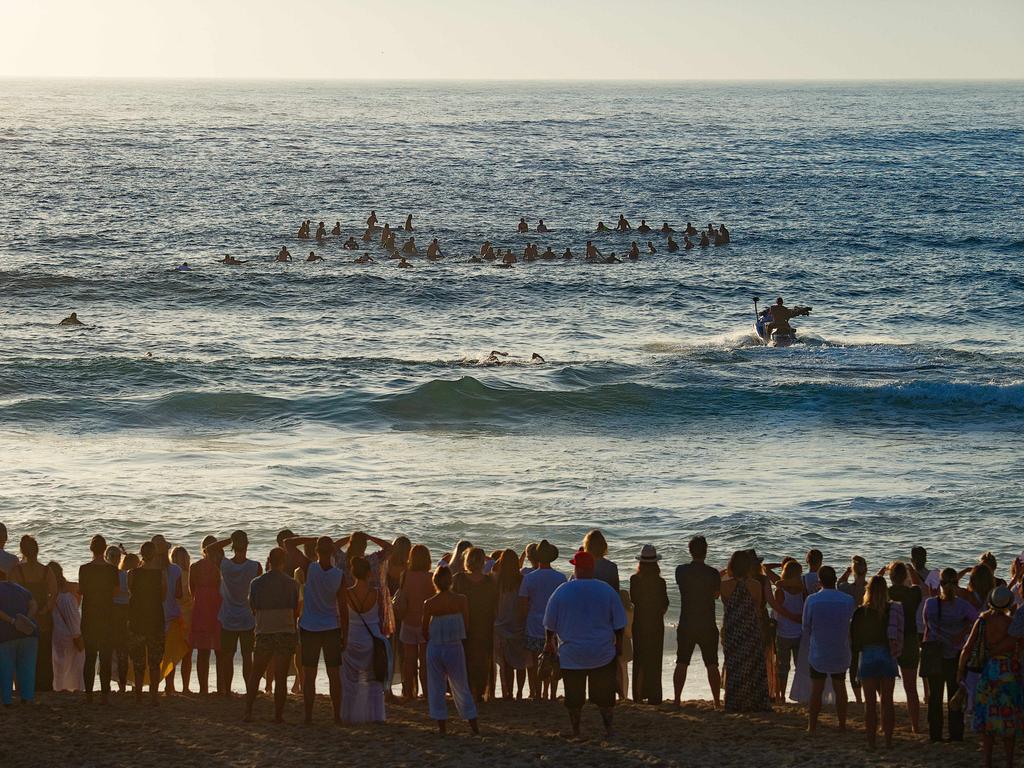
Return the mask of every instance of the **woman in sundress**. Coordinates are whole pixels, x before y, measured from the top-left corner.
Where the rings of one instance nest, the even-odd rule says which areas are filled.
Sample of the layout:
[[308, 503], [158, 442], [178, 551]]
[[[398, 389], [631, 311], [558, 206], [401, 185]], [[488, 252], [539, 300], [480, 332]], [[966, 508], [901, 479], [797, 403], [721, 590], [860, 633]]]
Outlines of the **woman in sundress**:
[[756, 562], [749, 550], [734, 553], [727, 568], [727, 578], [722, 581], [721, 596], [725, 608], [722, 629], [722, 642], [726, 675], [724, 705], [727, 712], [771, 711], [766, 668], [760, 602], [762, 584], [756, 577]]
[[348, 639], [342, 658], [342, 699], [341, 720], [346, 723], [382, 722], [386, 719], [384, 681], [376, 679], [374, 667], [374, 638], [386, 641], [380, 629], [380, 613], [378, 609], [378, 589], [369, 583], [371, 572], [369, 563], [362, 557], [354, 557], [350, 562], [350, 572], [354, 583], [346, 592], [347, 612], [342, 621], [342, 634]]
[[1016, 734], [1024, 728], [1024, 690], [1021, 685], [1019, 663], [1015, 650], [1016, 640], [1008, 634], [1010, 622], [1009, 610], [1013, 600], [1012, 592], [1006, 586], [998, 586], [989, 593], [988, 601], [989, 609], [983, 612], [975, 623], [961, 654], [958, 669], [958, 681], [964, 682], [976, 643], [983, 643], [987, 656], [977, 681], [974, 694], [973, 729], [982, 736], [983, 765], [991, 765], [995, 738], [999, 737], [1003, 743], [1007, 765], [1012, 765]]

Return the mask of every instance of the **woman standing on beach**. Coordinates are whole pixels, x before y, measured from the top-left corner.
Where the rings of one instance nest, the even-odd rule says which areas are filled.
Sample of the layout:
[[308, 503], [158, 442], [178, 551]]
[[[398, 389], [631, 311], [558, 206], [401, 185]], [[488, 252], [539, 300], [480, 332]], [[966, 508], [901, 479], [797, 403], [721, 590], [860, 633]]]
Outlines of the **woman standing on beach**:
[[129, 664], [127, 623], [128, 615], [129, 593], [127, 583], [127, 570], [123, 565], [125, 554], [119, 546], [112, 545], [107, 547], [104, 553], [104, 560], [117, 570], [118, 587], [113, 597], [113, 602], [109, 638], [113, 660], [115, 664], [119, 693], [127, 692], [127, 679]]
[[17, 678], [19, 699], [24, 703], [31, 703], [34, 699], [38, 627], [36, 622], [37, 606], [31, 593], [21, 585], [9, 581], [5, 571], [0, 568], [0, 703], [9, 707], [13, 702], [14, 682]]
[[[192, 657], [193, 649], [190, 641], [193, 606], [193, 599], [191, 595], [189, 584], [190, 580], [191, 560], [189, 553], [183, 546], [174, 546], [169, 553], [170, 564], [178, 568], [180, 589], [175, 589], [177, 607], [179, 611], [182, 644], [180, 659], [180, 668], [183, 693], [189, 691], [192, 669]], [[165, 690], [172, 693], [175, 689], [173, 668], [168, 676]]]
[[495, 580], [483, 573], [486, 556], [483, 548], [473, 547], [466, 551], [463, 572], [456, 575], [453, 580], [453, 591], [466, 597], [468, 604], [468, 619], [465, 648], [468, 679], [474, 698], [478, 702], [482, 701], [489, 685], [493, 667], [494, 631], [498, 594]]
[[354, 583], [346, 592], [347, 611], [342, 614], [342, 634], [347, 640], [342, 659], [342, 696], [341, 719], [345, 723], [382, 722], [386, 719], [384, 692], [384, 680], [376, 679], [374, 657], [374, 638], [386, 642], [380, 628], [380, 614], [378, 608], [378, 590], [370, 584], [371, 567], [364, 557], [356, 557], [351, 560], [351, 577]]
[[765, 662], [764, 641], [761, 601], [763, 590], [761, 581], [755, 577], [756, 562], [748, 549], [733, 553], [727, 568], [727, 577], [721, 583], [721, 596], [725, 609], [722, 627], [722, 643], [726, 674], [724, 703], [726, 712], [770, 711], [771, 707]]
[[802, 645], [803, 633], [801, 620], [804, 602], [807, 596], [802, 577], [802, 566], [794, 559], [788, 559], [782, 565], [781, 577], [776, 585], [773, 606], [773, 611], [776, 622], [776, 675], [778, 687], [776, 700], [785, 703], [791, 663], [794, 670], [798, 670]]
[[166, 574], [157, 557], [156, 549], [152, 541], [147, 541], [140, 547], [141, 565], [128, 572], [128, 584], [130, 593], [128, 626], [130, 651], [134, 675], [134, 690], [137, 698], [141, 697], [145, 675], [149, 673], [149, 684], [152, 703], [157, 704], [158, 688], [161, 677], [160, 666], [164, 653], [165, 633], [164, 600], [167, 584]]
[[495, 566], [497, 593], [497, 605], [494, 629], [495, 641], [495, 656], [498, 666], [503, 698], [509, 700], [513, 698], [513, 680], [516, 684], [515, 698], [521, 700], [526, 677], [527, 655], [525, 644], [525, 621], [519, 609], [518, 591], [522, 580], [518, 557], [513, 549], [505, 549], [500, 555]]
[[891, 747], [895, 716], [893, 701], [893, 693], [897, 671], [896, 660], [902, 652], [904, 624], [903, 608], [899, 602], [890, 602], [884, 577], [876, 575], [870, 579], [864, 591], [863, 604], [854, 612], [851, 624], [851, 646], [855, 657], [860, 656], [857, 678], [861, 681], [865, 702], [865, 726], [869, 747], [875, 749], [878, 720], [877, 698], [881, 698], [882, 727], [886, 748]]
[[402, 697], [409, 702], [417, 697], [417, 680], [420, 685], [420, 691], [424, 697], [427, 689], [426, 674], [426, 641], [422, 631], [423, 604], [434, 592], [430, 571], [432, 555], [425, 545], [414, 545], [409, 553], [408, 567], [404, 572], [395, 603], [396, 618], [400, 621], [400, 640], [402, 647]]
[[71, 590], [71, 586], [64, 576], [62, 567], [52, 560], [46, 567], [54, 574], [58, 588], [58, 595], [52, 612], [53, 628], [52, 654], [53, 658], [53, 690], [58, 691], [76, 692], [84, 689], [84, 645], [81, 628], [81, 614], [78, 601]]
[[[189, 567], [188, 587], [192, 600], [192, 615], [188, 643], [197, 652], [196, 672], [200, 694], [209, 694], [209, 675], [211, 652], [219, 653], [220, 627], [218, 617], [221, 605], [219, 560], [223, 557], [223, 550], [212, 546], [217, 542], [216, 536], [208, 535], [202, 541], [202, 558]], [[221, 692], [221, 680], [219, 674], [216, 681], [218, 693]], [[219, 663], [214, 667], [219, 670]]]
[[[924, 611], [925, 630], [922, 645], [922, 676], [926, 676], [929, 682], [928, 697], [928, 719], [930, 740], [935, 743], [942, 740], [944, 720], [942, 703], [945, 695], [951, 700], [959, 688], [957, 677], [959, 657], [972, 622], [972, 609], [969, 603], [958, 596], [958, 574], [954, 568], [944, 568], [940, 575], [940, 595], [926, 600]], [[948, 708], [948, 729], [950, 741], [963, 741], [964, 715], [962, 708], [954, 708], [951, 704]], [[935, 668], [925, 668], [931, 661], [925, 654], [935, 655]], [[928, 643], [934, 643], [934, 653], [929, 653]]]
[[917, 625], [917, 616], [924, 597], [919, 583], [907, 584], [910, 579], [918, 580], [917, 572], [902, 562], [895, 562], [888, 569], [892, 586], [888, 589], [890, 600], [899, 602], [903, 606], [904, 626], [904, 637], [903, 650], [897, 660], [906, 696], [908, 713], [911, 723], [912, 733], [920, 733], [920, 703], [918, 691], [918, 671], [920, 660], [920, 636]]
[[[407, 536], [397, 536], [392, 543], [392, 550], [388, 557], [386, 578], [388, 594], [391, 598], [393, 607], [401, 585], [404, 574], [407, 568], [412, 545]], [[400, 639], [401, 629], [401, 620], [393, 609], [394, 621], [394, 631], [389, 637], [393, 662], [392, 678], [389, 682], [387, 694], [391, 698], [395, 672], [404, 669], [404, 650]]]
[[21, 585], [31, 593], [37, 607], [38, 643], [38, 650], [36, 658], [36, 669], [35, 690], [44, 692], [52, 690], [53, 684], [52, 650], [53, 625], [52, 614], [59, 592], [55, 576], [49, 568], [38, 562], [39, 547], [35, 537], [25, 535], [20, 539], [19, 546], [22, 558], [18, 565], [11, 571], [11, 580]]
[[620, 587], [620, 579], [617, 566], [614, 562], [607, 559], [608, 545], [603, 533], [599, 530], [595, 529], [588, 532], [583, 539], [583, 550], [590, 553], [594, 557], [595, 563], [595, 579], [606, 582], [618, 593]]
[[637, 573], [631, 576], [629, 594], [634, 610], [632, 625], [633, 669], [633, 701], [660, 704], [662, 700], [662, 665], [664, 646], [664, 616], [669, 606], [666, 581], [660, 576], [659, 557], [654, 546], [647, 544], [642, 547], [638, 560]]
[[465, 596], [451, 592], [452, 576], [449, 568], [440, 566], [434, 571], [433, 578], [436, 594], [425, 602], [423, 616], [423, 631], [428, 643], [427, 653], [428, 675], [428, 704], [430, 717], [436, 721], [441, 734], [446, 733], [447, 718], [446, 689], [450, 688], [459, 714], [468, 721], [474, 734], [478, 733], [477, 709], [467, 678], [463, 641], [467, 638], [465, 629], [469, 620], [469, 605]]
[[998, 736], [1003, 742], [1007, 766], [1013, 766], [1016, 733], [1024, 730], [1024, 692], [1020, 678], [1020, 663], [1016, 651], [1016, 639], [1009, 635], [1010, 620], [1009, 611], [1013, 601], [1012, 592], [1005, 586], [998, 586], [989, 595], [989, 609], [983, 612], [974, 624], [959, 660], [958, 679], [963, 684], [975, 643], [983, 642], [987, 657], [979, 677], [975, 693], [973, 712], [973, 730], [982, 736], [984, 766], [991, 766], [994, 741]]

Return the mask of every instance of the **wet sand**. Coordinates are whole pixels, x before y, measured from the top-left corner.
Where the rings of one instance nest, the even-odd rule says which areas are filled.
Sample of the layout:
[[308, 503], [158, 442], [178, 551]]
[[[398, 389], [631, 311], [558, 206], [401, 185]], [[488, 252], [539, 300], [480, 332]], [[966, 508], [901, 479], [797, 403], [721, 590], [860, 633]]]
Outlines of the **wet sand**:
[[481, 736], [473, 738], [464, 722], [452, 718], [448, 737], [438, 736], [423, 703], [389, 705], [387, 725], [333, 727], [327, 699], [318, 699], [314, 726], [301, 725], [301, 702], [291, 696], [283, 725], [273, 724], [270, 698], [260, 695], [253, 723], [242, 723], [242, 701], [193, 696], [162, 697], [158, 709], [118, 695], [109, 707], [85, 706], [82, 694], [43, 694], [32, 708], [15, 706], [0, 713], [9, 765], [23, 764], [85, 767], [116, 766], [147, 768], [174, 766], [276, 766], [287, 768], [316, 765], [405, 766], [463, 765], [526, 766], [595, 766], [599, 768], [634, 766], [706, 766], [710, 768], [798, 766], [889, 766], [907, 768], [941, 765], [950, 768], [979, 765], [978, 743], [970, 734], [962, 744], [930, 744], [925, 736], [913, 736], [906, 727], [905, 710], [898, 706], [895, 747], [868, 752], [862, 728], [862, 708], [851, 704], [850, 729], [844, 734], [836, 729], [834, 717], [826, 714], [816, 737], [806, 736], [804, 708], [788, 705], [768, 715], [725, 715], [703, 702], [686, 703], [681, 709], [623, 704], [616, 709], [616, 738], [603, 740], [597, 711], [589, 706], [584, 713], [584, 737], [577, 741], [567, 738], [568, 722], [562, 703], [497, 702], [480, 707]]

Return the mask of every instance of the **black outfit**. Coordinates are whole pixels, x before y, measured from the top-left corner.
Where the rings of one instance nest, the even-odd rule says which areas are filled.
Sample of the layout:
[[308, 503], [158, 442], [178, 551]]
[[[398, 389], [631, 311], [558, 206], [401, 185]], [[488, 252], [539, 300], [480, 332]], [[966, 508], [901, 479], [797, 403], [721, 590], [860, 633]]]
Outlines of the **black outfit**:
[[669, 604], [665, 579], [654, 573], [637, 573], [630, 577], [630, 598], [634, 608], [632, 631], [633, 655], [633, 701], [645, 701], [651, 704], [660, 704], [663, 698], [662, 691], [661, 673], [664, 644], [664, 616]]
[[721, 576], [717, 570], [703, 563], [693, 562], [677, 566], [675, 576], [681, 599], [680, 619], [677, 634], [677, 664], [688, 665], [695, 647], [699, 645], [705, 666], [717, 668], [719, 635], [715, 614], [715, 602], [721, 586]]
[[562, 679], [565, 695], [564, 702], [568, 709], [581, 709], [586, 702], [588, 689], [590, 701], [600, 708], [610, 708], [614, 706], [617, 686], [618, 666], [617, 658], [613, 658], [606, 666], [590, 669], [562, 669], [560, 673]]
[[[933, 742], [942, 740], [944, 716], [943, 709], [944, 695], [950, 699], [955, 695], [959, 688], [957, 681], [958, 665], [959, 661], [958, 657], [943, 658], [943, 668], [941, 676], [929, 676], [928, 716], [929, 732], [930, 738]], [[957, 710], [948, 709], [949, 741], [963, 741], [964, 733], [964, 713], [962, 708]]]
[[494, 643], [494, 626], [497, 610], [498, 594], [497, 583], [492, 577], [486, 576], [479, 581], [475, 581], [465, 572], [456, 575], [453, 581], [452, 591], [466, 596], [468, 601], [469, 624], [466, 628], [466, 640], [464, 645], [469, 686], [475, 698], [479, 700], [487, 689], [493, 665]]
[[900, 668], [917, 670], [920, 658], [920, 639], [917, 626], [917, 618], [919, 607], [923, 598], [920, 588], [913, 586], [900, 585], [890, 587], [889, 594], [890, 600], [897, 601], [903, 606], [904, 620], [904, 642], [903, 651], [897, 661]]
[[129, 650], [135, 672], [136, 687], [141, 687], [143, 674], [147, 666], [151, 670], [158, 670], [164, 652], [165, 632], [165, 621], [163, 607], [163, 570], [139, 567], [130, 572], [130, 592], [128, 616]]
[[118, 571], [113, 565], [103, 561], [93, 561], [81, 566], [79, 572], [79, 591], [82, 597], [81, 612], [82, 616], [81, 625], [82, 637], [85, 649], [84, 684], [87, 695], [92, 693], [98, 656], [100, 665], [100, 684], [102, 692], [106, 695], [110, 690], [112, 666], [114, 617], [114, 597], [120, 586]]

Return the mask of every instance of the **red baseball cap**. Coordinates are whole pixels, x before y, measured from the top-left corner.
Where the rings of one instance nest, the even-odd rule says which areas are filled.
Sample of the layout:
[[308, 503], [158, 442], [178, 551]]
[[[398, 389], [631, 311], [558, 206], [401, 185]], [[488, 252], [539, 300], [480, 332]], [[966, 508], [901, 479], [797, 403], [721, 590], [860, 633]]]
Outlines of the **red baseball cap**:
[[575, 553], [573, 557], [569, 562], [573, 566], [585, 569], [592, 569], [595, 565], [595, 561], [592, 554], [581, 549]]

